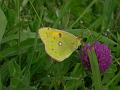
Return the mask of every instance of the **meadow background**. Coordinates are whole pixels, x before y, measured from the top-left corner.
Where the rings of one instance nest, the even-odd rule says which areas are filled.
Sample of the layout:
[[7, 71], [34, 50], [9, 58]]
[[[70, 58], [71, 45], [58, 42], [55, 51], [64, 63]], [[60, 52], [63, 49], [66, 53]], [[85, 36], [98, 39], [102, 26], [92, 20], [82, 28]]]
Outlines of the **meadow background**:
[[[120, 0], [0, 0], [0, 90], [120, 90]], [[90, 72], [85, 70], [81, 63], [79, 54], [79, 50], [75, 51], [69, 58], [64, 61], [59, 63], [52, 60], [46, 53], [44, 49], [44, 45], [38, 37], [37, 35], [38, 29], [47, 26], [59, 29], [65, 30], [78, 36], [82, 36], [84, 42], [93, 42], [97, 39], [103, 43], [108, 45], [111, 50], [112, 56], [112, 63], [109, 69], [103, 74], [96, 73], [98, 76], [98, 78], [95, 78], [96, 76]]]

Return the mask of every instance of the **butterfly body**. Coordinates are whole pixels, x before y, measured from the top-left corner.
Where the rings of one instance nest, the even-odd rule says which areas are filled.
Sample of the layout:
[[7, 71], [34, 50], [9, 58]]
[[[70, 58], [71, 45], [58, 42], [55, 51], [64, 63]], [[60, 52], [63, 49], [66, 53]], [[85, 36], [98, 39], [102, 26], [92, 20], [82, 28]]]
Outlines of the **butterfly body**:
[[45, 49], [48, 54], [49, 55], [57, 61], [60, 61], [58, 62], [62, 61], [70, 56], [78, 47], [81, 43], [80, 44], [80, 39], [72, 34], [64, 31], [52, 28], [46, 27], [39, 29], [39, 32], [38, 32], [41, 39], [45, 45]]

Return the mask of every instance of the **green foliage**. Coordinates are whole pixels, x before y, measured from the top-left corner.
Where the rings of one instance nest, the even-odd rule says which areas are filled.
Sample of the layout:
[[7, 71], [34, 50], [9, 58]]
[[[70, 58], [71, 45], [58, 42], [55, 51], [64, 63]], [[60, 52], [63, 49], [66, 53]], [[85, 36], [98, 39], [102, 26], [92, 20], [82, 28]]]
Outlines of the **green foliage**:
[[7, 23], [7, 21], [3, 11], [0, 9], [0, 22], [1, 20], [0, 29], [0, 43], [1, 45], [1, 41], [3, 37]]
[[[110, 90], [120, 90], [120, 43], [120, 1], [118, 0], [0, 0], [0, 90], [95, 90], [101, 89]], [[108, 70], [104, 73], [99, 73], [98, 66], [97, 62], [91, 62], [93, 72], [86, 71], [82, 65], [79, 55], [79, 51], [73, 53], [69, 58], [64, 61], [59, 63], [52, 60], [53, 59], [46, 54], [43, 43], [41, 41], [38, 37], [37, 33], [39, 28], [46, 26], [61, 29], [63, 29], [79, 37], [82, 37], [84, 42], [81, 43], [92, 43], [97, 40], [108, 45], [111, 50], [112, 56], [112, 64]], [[93, 52], [90, 56], [94, 61], [96, 61], [96, 57]]]
[[103, 89], [103, 87], [101, 83], [101, 78], [100, 74], [99, 67], [97, 60], [96, 54], [94, 49], [90, 50], [92, 51], [88, 50], [88, 52], [90, 61], [92, 72], [92, 77], [95, 88], [95, 90], [99, 90]]

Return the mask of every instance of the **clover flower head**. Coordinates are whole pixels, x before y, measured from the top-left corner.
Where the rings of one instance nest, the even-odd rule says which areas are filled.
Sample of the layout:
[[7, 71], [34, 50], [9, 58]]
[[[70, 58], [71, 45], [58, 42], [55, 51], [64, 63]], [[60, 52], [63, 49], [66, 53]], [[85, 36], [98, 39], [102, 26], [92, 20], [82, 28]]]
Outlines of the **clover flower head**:
[[106, 71], [109, 67], [112, 62], [111, 57], [111, 52], [107, 45], [103, 44], [99, 43], [101, 42], [95, 41], [97, 42], [93, 43], [93, 45], [87, 44], [86, 43], [82, 49], [81, 48], [80, 54], [80, 58], [84, 67], [88, 70], [91, 70], [90, 63], [87, 50], [89, 49], [90, 51], [92, 48], [93, 47], [94, 48], [97, 58], [99, 66], [100, 72], [102, 72], [102, 73]]

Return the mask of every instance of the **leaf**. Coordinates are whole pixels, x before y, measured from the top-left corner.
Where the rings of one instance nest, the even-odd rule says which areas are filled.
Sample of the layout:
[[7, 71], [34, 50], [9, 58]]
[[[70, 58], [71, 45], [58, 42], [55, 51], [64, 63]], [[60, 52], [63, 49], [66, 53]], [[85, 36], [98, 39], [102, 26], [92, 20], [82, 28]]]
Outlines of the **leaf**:
[[112, 64], [108, 70], [104, 73], [104, 78], [103, 76], [102, 83], [104, 84], [108, 84], [108, 82], [110, 82], [113, 77], [114, 77], [115, 73], [117, 70], [116, 66], [113, 64]]
[[37, 90], [35, 87], [29, 86], [30, 78], [30, 73], [27, 69], [29, 68], [25, 68], [23, 73], [22, 70], [21, 70], [19, 65], [15, 62], [12, 60], [9, 65], [10, 76], [12, 77], [10, 83], [10, 90]]
[[102, 90], [103, 86], [102, 88], [101, 77], [99, 69], [99, 66], [97, 60], [98, 62], [96, 55], [96, 54], [93, 48], [91, 51], [89, 49], [88, 53], [90, 61], [91, 68], [92, 70], [92, 76], [93, 74], [92, 78], [94, 83], [95, 90]]
[[120, 86], [112, 86], [108, 89], [111, 90], [120, 90]]
[[0, 73], [0, 90], [3, 90], [2, 87], [1, 75]]
[[120, 43], [120, 35], [117, 31], [117, 37], [119, 45]]
[[[36, 33], [28, 31], [24, 31], [20, 33], [20, 42], [24, 41], [31, 38], [36, 38], [37, 34], [36, 36]], [[3, 38], [1, 42], [2, 44], [10, 41], [13, 40], [19, 39], [19, 38], [18, 34], [12, 34], [8, 36], [7, 36], [4, 38]]]
[[120, 5], [120, 0], [115, 0], [116, 4]]
[[[4, 82], [8, 79], [9, 75], [8, 70], [8, 66], [9, 62], [5, 62], [4, 64], [0, 66], [0, 69], [1, 81]], [[3, 87], [4, 87], [4, 86], [3, 85]]]
[[22, 11], [28, 2], [30, 0], [23, 0], [22, 5], [20, 8], [20, 11]]
[[109, 86], [112, 85], [110, 86], [118, 84], [120, 80], [120, 76], [119, 78], [120, 74], [120, 72], [119, 72], [111, 79], [112, 80], [108, 82], [107, 86]]
[[2, 11], [0, 7], [0, 43], [1, 45], [1, 41], [5, 32], [6, 26], [7, 24], [7, 20], [5, 16], [3, 11]]
[[114, 7], [114, 3], [113, 0], [105, 0], [104, 3], [103, 14], [102, 19], [103, 17], [102, 21], [103, 19], [102, 24], [102, 28], [101, 26], [102, 30], [106, 30], [104, 29], [108, 28], [108, 26], [110, 23], [112, 19], [113, 11]]
[[[71, 73], [70, 77], [67, 79], [69, 79], [71, 80], [66, 81], [66, 86], [65, 84], [66, 89], [64, 90], [77, 90], [79, 86], [80, 88], [82, 84], [82, 78], [81, 71], [82, 73], [82, 68], [81, 68], [79, 63], [77, 63], [75, 67]], [[71, 76], [71, 79], [70, 78]]]
[[[22, 54], [28, 51], [28, 49], [34, 46], [34, 40], [32, 39], [28, 39], [30, 40], [26, 40], [22, 42], [21, 41], [21, 45], [18, 49], [18, 47], [17, 45], [11, 46], [13, 47], [7, 48], [5, 49], [0, 52], [0, 59], [11, 56], [17, 55], [19, 54], [17, 53], [19, 48], [20, 52], [20, 54]], [[39, 47], [39, 44], [37, 44], [37, 48]], [[36, 49], [36, 50], [37, 50], [37, 49]]]

